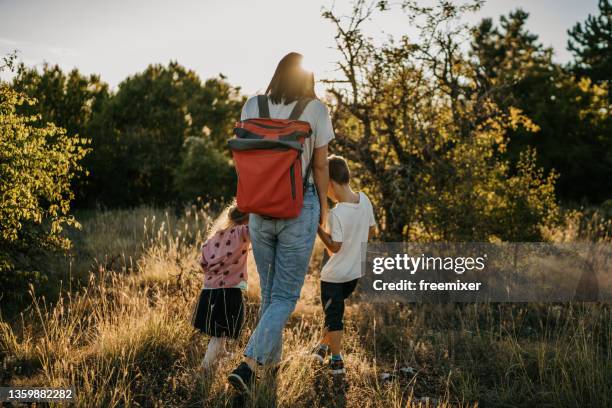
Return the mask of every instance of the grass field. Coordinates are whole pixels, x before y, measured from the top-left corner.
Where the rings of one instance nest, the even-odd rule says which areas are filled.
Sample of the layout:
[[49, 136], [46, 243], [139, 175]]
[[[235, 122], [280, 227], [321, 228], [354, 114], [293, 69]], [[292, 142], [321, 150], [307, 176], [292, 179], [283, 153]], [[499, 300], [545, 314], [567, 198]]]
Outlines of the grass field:
[[612, 320], [609, 304], [541, 305], [537, 304], [511, 305], [383, 305], [351, 304], [347, 314], [346, 357], [348, 371], [345, 388], [330, 383], [324, 370], [313, 366], [304, 356], [320, 336], [322, 315], [318, 301], [317, 269], [321, 248], [317, 247], [301, 298], [284, 334], [284, 361], [277, 376], [263, 373], [252, 399], [242, 400], [226, 387], [225, 376], [240, 361], [240, 354], [255, 323], [258, 309], [258, 277], [250, 259], [247, 325], [240, 339], [229, 347], [235, 356], [222, 362], [216, 377], [204, 378], [198, 370], [208, 339], [193, 331], [189, 324], [192, 305], [202, 282], [197, 263], [197, 249], [209, 217], [203, 212], [190, 211], [178, 217], [145, 208], [134, 210], [81, 214], [83, 230], [72, 232], [75, 245], [72, 257], [64, 262], [65, 275], [82, 281], [53, 305], [39, 298], [19, 318], [0, 322], [1, 385], [62, 386], [75, 385], [77, 406], [90, 407], [104, 406], [215, 407], [237, 406], [268, 407], [404, 407], [408, 406], [499, 407], [612, 407]]

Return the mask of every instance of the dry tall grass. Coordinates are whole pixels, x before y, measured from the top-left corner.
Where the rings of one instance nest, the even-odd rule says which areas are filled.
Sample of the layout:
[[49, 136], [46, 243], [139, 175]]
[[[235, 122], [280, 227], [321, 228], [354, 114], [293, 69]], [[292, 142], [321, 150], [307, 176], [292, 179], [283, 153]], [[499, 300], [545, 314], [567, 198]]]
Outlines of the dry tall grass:
[[[612, 407], [612, 322], [609, 305], [397, 305], [393, 307], [355, 304], [348, 308], [346, 346], [348, 373], [345, 391], [328, 382], [324, 371], [310, 365], [304, 356], [320, 335], [321, 320], [316, 273], [309, 275], [297, 308], [284, 335], [284, 361], [277, 376], [263, 374], [252, 399], [241, 400], [226, 385], [224, 377], [236, 365], [256, 319], [258, 299], [257, 275], [251, 259], [247, 325], [240, 339], [230, 346], [236, 355], [222, 363], [214, 378], [203, 378], [198, 368], [208, 339], [194, 332], [189, 325], [191, 307], [202, 282], [197, 263], [197, 251], [208, 216], [191, 210], [182, 219], [143, 209], [131, 212], [98, 213], [83, 219], [84, 229], [76, 242], [77, 250], [73, 265], [92, 270], [84, 287], [67, 294], [54, 306], [38, 299], [17, 321], [0, 323], [1, 384], [43, 386], [76, 386], [77, 406], [90, 407], [139, 406], [197, 406], [308, 407], [505, 406]], [[391, 381], [381, 381], [381, 375], [403, 366], [414, 367], [415, 373], [395, 376]], [[313, 257], [313, 271], [320, 260]]]

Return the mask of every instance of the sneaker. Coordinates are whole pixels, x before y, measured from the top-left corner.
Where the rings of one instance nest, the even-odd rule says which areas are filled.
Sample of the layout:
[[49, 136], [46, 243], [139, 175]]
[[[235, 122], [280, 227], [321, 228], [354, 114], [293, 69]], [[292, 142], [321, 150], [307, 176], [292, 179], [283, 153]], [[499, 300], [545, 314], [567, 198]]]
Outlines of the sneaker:
[[328, 352], [328, 348], [324, 348], [320, 346], [316, 346], [312, 351], [310, 355], [310, 356], [321, 364], [323, 364], [325, 359], [327, 356]]
[[233, 370], [231, 374], [228, 377], [228, 381], [239, 393], [244, 394], [249, 393], [255, 379], [255, 374], [246, 362], [242, 362], [237, 368]]
[[341, 375], [345, 374], [346, 372], [344, 365], [344, 361], [342, 360], [331, 360], [329, 366], [330, 371], [332, 375], [332, 376]]

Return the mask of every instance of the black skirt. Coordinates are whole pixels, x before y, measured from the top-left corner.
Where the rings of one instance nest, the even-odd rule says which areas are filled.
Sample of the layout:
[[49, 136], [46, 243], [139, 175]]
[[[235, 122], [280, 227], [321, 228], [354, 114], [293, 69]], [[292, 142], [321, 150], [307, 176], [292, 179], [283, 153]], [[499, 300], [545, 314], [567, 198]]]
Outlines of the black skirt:
[[241, 289], [237, 288], [221, 288], [217, 289], [203, 289], [195, 306], [192, 319], [192, 325], [202, 333], [212, 336], [219, 337], [223, 337], [238, 338], [244, 322], [244, 303]]

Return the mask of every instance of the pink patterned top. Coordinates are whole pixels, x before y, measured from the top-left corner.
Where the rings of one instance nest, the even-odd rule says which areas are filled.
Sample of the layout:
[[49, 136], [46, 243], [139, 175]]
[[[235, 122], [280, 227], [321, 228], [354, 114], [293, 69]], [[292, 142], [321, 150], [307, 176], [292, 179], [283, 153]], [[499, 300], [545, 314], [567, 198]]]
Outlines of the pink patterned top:
[[204, 272], [204, 286], [207, 289], [222, 288], [229, 288], [239, 286], [246, 286], [247, 278], [247, 254], [250, 244], [248, 225], [239, 225], [218, 232], [204, 243], [201, 250], [200, 264]]

